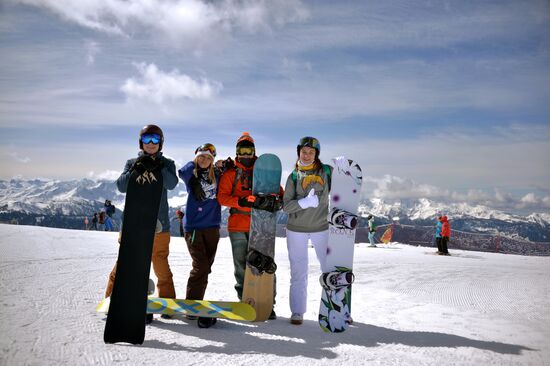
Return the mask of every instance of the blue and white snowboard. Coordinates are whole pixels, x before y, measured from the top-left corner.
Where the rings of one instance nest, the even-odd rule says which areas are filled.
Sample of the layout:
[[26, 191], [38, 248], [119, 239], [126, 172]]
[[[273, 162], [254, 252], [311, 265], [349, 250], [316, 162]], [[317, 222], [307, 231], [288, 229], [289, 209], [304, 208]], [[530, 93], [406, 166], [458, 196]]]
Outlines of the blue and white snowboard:
[[331, 187], [329, 209], [329, 235], [326, 261], [328, 272], [321, 275], [320, 282], [323, 287], [319, 315], [319, 323], [324, 332], [342, 332], [346, 330], [351, 322], [351, 284], [353, 280], [353, 258], [355, 239], [356, 214], [358, 209], [362, 182], [362, 171], [358, 164], [353, 161], [341, 157], [332, 159], [333, 170], [331, 180]]
[[[256, 321], [263, 321], [267, 320], [273, 308], [274, 274], [276, 267], [274, 260], [277, 212], [273, 212], [252, 208], [247, 261], [245, 273], [242, 301], [252, 306], [256, 313]], [[255, 161], [253, 173], [253, 194], [261, 196], [279, 195], [282, 166], [279, 158], [273, 154], [263, 154]], [[250, 261], [254, 253], [254, 258], [270, 269], [259, 271]]]

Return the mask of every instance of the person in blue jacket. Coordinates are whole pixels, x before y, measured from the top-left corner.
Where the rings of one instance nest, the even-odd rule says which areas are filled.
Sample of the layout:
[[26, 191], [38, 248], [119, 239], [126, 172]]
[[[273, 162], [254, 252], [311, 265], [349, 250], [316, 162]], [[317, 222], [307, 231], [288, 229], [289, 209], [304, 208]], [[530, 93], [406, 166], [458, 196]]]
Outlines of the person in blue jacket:
[[214, 160], [216, 156], [216, 150], [213, 144], [207, 143], [198, 147], [195, 151], [195, 158], [178, 171], [178, 175], [186, 185], [188, 194], [185, 212], [185, 238], [192, 261], [192, 266], [187, 284], [186, 299], [193, 300], [202, 300], [207, 287], [209, 274], [214, 261], [220, 236], [221, 212], [221, 207], [217, 200], [217, 190], [221, 171], [215, 167]]

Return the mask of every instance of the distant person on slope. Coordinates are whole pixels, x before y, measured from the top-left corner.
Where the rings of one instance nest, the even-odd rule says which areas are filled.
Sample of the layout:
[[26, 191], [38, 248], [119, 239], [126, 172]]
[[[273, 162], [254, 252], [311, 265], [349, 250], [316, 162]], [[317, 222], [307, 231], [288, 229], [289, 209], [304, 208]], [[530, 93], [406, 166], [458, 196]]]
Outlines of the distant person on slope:
[[376, 232], [376, 225], [374, 221], [374, 216], [370, 214], [367, 216], [368, 222], [368, 231], [369, 229], [368, 235], [369, 243], [370, 241], [369, 247], [377, 247], [374, 241], [374, 237]]
[[443, 216], [441, 222], [442, 220], [442, 227], [441, 234], [442, 238], [441, 243], [442, 255], [450, 255], [448, 251], [448, 243], [450, 238], [451, 232], [451, 227], [449, 222], [447, 216]]
[[93, 214], [92, 223], [90, 229], [91, 231], [92, 227], [94, 230], [98, 230], [98, 225], [97, 227], [98, 221], [98, 214], [96, 213]]
[[[216, 150], [213, 144], [207, 143], [198, 147], [195, 151], [195, 158], [178, 171], [178, 175], [185, 184], [188, 192], [186, 210], [185, 239], [192, 261], [192, 268], [189, 275], [186, 292], [186, 299], [193, 300], [203, 300], [208, 282], [208, 277], [214, 262], [220, 236], [221, 212], [221, 207], [217, 200], [217, 195], [220, 172], [214, 165], [214, 160], [216, 156]], [[199, 327], [203, 321], [207, 327], [215, 318], [199, 319]]]
[[[122, 173], [116, 182], [120, 192], [126, 193], [130, 176], [134, 170], [153, 168], [150, 164], [159, 164], [161, 168], [161, 172], [163, 179], [163, 190], [158, 215], [158, 221], [161, 227], [159, 231], [155, 234], [152, 253], [152, 259], [153, 269], [158, 279], [157, 287], [158, 289], [158, 296], [164, 298], [175, 298], [175, 291], [173, 281], [173, 276], [168, 262], [170, 235], [170, 226], [168, 212], [167, 190], [171, 190], [175, 188], [178, 182], [174, 161], [163, 156], [161, 151], [163, 146], [164, 139], [162, 130], [156, 125], [146, 125], [141, 130], [139, 136], [139, 143], [140, 151], [137, 158], [133, 158], [128, 160]], [[109, 276], [109, 280], [106, 288], [105, 297], [109, 297], [112, 291], [116, 274], [116, 263]], [[148, 314], [147, 322], [152, 321], [152, 314]]]
[[184, 212], [179, 209], [177, 209], [176, 212], [176, 218], [178, 222], [179, 226], [179, 230], [181, 238], [182, 237], [184, 237], [185, 231], [184, 233], [183, 220], [185, 215]]
[[437, 218], [437, 222], [435, 226], [435, 238], [438, 249], [436, 253], [437, 254], [441, 254], [443, 253], [442, 246], [442, 237], [441, 233], [442, 229], [442, 216], [438, 216]]
[[308, 267], [308, 241], [310, 240], [314, 247], [322, 272], [328, 272], [326, 266], [326, 259], [328, 243], [328, 212], [330, 183], [332, 168], [323, 164], [319, 158], [320, 150], [320, 143], [315, 137], [304, 137], [299, 142], [297, 149], [298, 158], [293, 171], [288, 177], [285, 186], [283, 202], [283, 209], [288, 215], [288, 220], [286, 233], [291, 275], [289, 301], [292, 315], [290, 320], [292, 324], [299, 325], [303, 323], [303, 315], [306, 311], [307, 301]]
[[[255, 146], [254, 139], [250, 136], [248, 132], [244, 132], [242, 136], [237, 140], [236, 149], [236, 157], [234, 161], [234, 165], [228, 168], [221, 176], [218, 192], [218, 202], [222, 205], [230, 208], [230, 215], [228, 221], [228, 230], [232, 248], [234, 267], [234, 275], [237, 282], [235, 286], [239, 300], [242, 300], [243, 287], [246, 265], [246, 259], [248, 252], [248, 246], [251, 218], [251, 209], [254, 205], [255, 196], [252, 195], [252, 182], [254, 165], [257, 158], [255, 150]], [[269, 316], [270, 320], [277, 318], [274, 309]], [[274, 282], [274, 302], [275, 304], [276, 287]], [[282, 187], [280, 194], [283, 194]]]

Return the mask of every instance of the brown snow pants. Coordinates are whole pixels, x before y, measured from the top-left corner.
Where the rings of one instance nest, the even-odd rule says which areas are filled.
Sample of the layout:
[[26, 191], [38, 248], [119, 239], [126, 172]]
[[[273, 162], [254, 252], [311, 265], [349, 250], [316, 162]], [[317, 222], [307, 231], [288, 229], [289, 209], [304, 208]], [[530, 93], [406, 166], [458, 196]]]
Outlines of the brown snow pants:
[[[170, 236], [170, 232], [163, 232], [155, 234], [152, 255], [152, 261], [153, 269], [158, 280], [157, 286], [158, 290], [158, 296], [162, 298], [175, 298], [175, 291], [173, 281], [173, 276], [168, 261]], [[116, 263], [110, 274], [107, 286], [105, 293], [105, 297], [109, 297], [112, 293], [114, 282], [116, 275]]]
[[208, 276], [211, 272], [211, 268], [214, 262], [218, 244], [220, 237], [219, 228], [206, 228], [185, 233], [185, 238], [190, 255], [192, 259], [192, 267], [187, 284], [186, 299], [193, 300], [203, 300], [208, 282]]

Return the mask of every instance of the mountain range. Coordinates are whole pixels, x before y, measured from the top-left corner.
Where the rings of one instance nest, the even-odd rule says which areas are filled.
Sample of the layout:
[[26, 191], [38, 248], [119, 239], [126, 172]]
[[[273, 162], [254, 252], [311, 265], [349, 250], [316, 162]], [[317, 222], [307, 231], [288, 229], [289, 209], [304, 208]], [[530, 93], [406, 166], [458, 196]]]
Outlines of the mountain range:
[[[118, 210], [114, 217], [120, 219], [125, 195], [119, 192], [114, 181], [85, 179], [64, 181], [43, 179], [24, 180], [20, 179], [13, 179], [8, 181], [0, 180], [0, 222], [8, 222], [20, 224], [79, 229], [84, 228], [84, 217], [91, 219], [93, 213], [101, 210], [106, 199], [111, 200]], [[509, 213], [478, 205], [473, 206], [462, 202], [447, 202], [424, 198], [416, 199], [386, 200], [379, 198], [363, 199], [359, 208], [360, 226], [366, 226], [366, 216], [370, 214], [374, 215], [378, 225], [388, 224], [394, 222], [406, 225], [425, 226], [434, 226], [437, 215], [446, 214], [451, 221], [453, 229], [466, 232], [508, 236], [512, 238], [541, 242], [550, 242], [550, 213], [534, 213], [527, 215]], [[187, 194], [184, 184], [180, 184], [168, 194], [171, 217], [175, 217], [175, 210], [185, 205]], [[278, 224], [286, 224], [286, 215], [280, 214]], [[177, 225], [172, 225], [173, 234], [178, 235]], [[226, 222], [228, 214], [225, 209], [222, 216]]]

